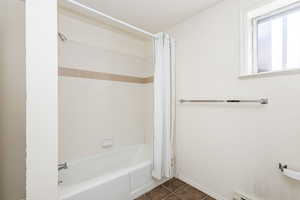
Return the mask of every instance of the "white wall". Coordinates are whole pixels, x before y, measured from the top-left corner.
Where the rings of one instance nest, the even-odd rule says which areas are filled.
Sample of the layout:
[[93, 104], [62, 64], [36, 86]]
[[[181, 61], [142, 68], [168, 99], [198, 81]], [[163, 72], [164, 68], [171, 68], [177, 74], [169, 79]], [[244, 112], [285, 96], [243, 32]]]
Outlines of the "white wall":
[[[59, 126], [60, 160], [71, 160], [78, 159], [111, 149], [102, 148], [101, 143], [108, 138], [112, 138], [114, 143], [114, 148], [128, 145], [141, 144], [149, 141], [151, 129], [153, 121], [150, 109], [152, 97], [150, 101], [152, 84], [140, 84], [78, 78], [66, 77], [59, 77], [59, 116], [60, 124]], [[73, 68], [98, 72], [102, 72], [141, 77], [146, 77], [153, 76], [153, 69], [149, 46], [150, 41], [140, 39], [128, 33], [122, 32], [108, 25], [102, 23], [65, 10], [60, 10], [59, 21], [59, 31], [68, 37], [68, 41], [63, 43], [59, 41], [59, 67]]]
[[26, 0], [26, 13], [25, 17], [26, 23], [26, 111], [26, 200], [58, 200], [58, 172], [57, 168], [58, 158], [58, 133], [57, 110], [58, 106], [57, 101], [57, 92], [58, 72], [57, 67], [58, 63], [57, 54], [57, 1], [50, 0], [46, 1]]
[[0, 3], [0, 103], [0, 186], [0, 200], [16, 200], [25, 197], [25, 113], [25, 22], [24, 18], [25, 14], [25, 10], [24, 3], [18, 0], [1, 0]]
[[[300, 127], [299, 123], [300, 115], [300, 75], [286, 75], [242, 80], [238, 78], [240, 67], [239, 62], [239, 35], [240, 3], [236, 0], [225, 0], [213, 7], [176, 26], [170, 31], [176, 39], [177, 85], [177, 98], [199, 98], [220, 99], [234, 97], [249, 99], [264, 97], [270, 98], [270, 104], [265, 106], [255, 105], [227, 105], [207, 104], [177, 105], [177, 134], [176, 138], [177, 146], [177, 168], [179, 177], [183, 178], [203, 189], [210, 192], [220, 199], [232, 199], [233, 191], [240, 191], [251, 196], [255, 199], [272, 200], [294, 200], [300, 198], [300, 183], [289, 179], [281, 175], [277, 168], [279, 162], [287, 163], [291, 168], [300, 169]], [[243, 0], [240, 4], [244, 6], [250, 0]]]

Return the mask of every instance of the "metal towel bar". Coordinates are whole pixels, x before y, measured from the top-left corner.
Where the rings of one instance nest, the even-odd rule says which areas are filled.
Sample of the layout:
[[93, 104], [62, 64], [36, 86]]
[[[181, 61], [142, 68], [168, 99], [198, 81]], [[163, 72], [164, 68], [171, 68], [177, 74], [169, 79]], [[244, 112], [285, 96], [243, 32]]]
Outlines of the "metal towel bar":
[[262, 99], [254, 100], [240, 100], [236, 99], [220, 100], [190, 100], [182, 99], [181, 98], [180, 103], [255, 103], [264, 104], [268, 104], [268, 99], [266, 98], [260, 98]]

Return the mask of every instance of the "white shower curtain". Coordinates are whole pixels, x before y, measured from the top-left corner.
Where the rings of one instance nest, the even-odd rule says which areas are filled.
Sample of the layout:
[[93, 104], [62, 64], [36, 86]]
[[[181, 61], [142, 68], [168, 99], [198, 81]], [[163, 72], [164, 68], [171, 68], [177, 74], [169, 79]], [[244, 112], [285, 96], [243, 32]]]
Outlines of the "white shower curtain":
[[175, 78], [174, 74], [175, 56], [174, 54], [175, 50], [175, 42], [168, 34], [164, 33], [160, 33], [154, 42], [155, 50], [155, 64], [154, 87], [154, 120], [153, 163], [153, 167], [152, 174], [154, 178], [159, 179], [166, 177], [168, 178], [173, 176], [173, 163], [174, 157], [173, 148], [174, 138], [173, 140], [174, 132], [175, 108], [175, 87]]

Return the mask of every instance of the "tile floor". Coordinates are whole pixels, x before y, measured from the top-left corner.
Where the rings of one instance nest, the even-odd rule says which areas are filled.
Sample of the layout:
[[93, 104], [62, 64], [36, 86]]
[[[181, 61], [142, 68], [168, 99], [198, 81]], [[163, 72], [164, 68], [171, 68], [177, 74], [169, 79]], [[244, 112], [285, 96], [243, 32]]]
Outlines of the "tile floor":
[[140, 197], [135, 200], [215, 200], [202, 192], [191, 186], [178, 179], [174, 178], [159, 186], [157, 187], [151, 191]]

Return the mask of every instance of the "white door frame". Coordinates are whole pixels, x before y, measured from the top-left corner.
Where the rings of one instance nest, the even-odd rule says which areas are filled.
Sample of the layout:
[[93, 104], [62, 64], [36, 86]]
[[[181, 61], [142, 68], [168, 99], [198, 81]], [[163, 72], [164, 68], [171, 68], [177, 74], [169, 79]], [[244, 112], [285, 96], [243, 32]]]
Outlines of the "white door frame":
[[58, 77], [57, 72], [58, 65], [57, 52], [57, 0], [25, 0], [26, 8], [26, 88], [27, 92], [26, 107], [26, 194], [26, 200], [58, 200], [58, 188], [57, 181], [58, 173], [57, 169], [58, 151], [58, 125], [57, 86]]

